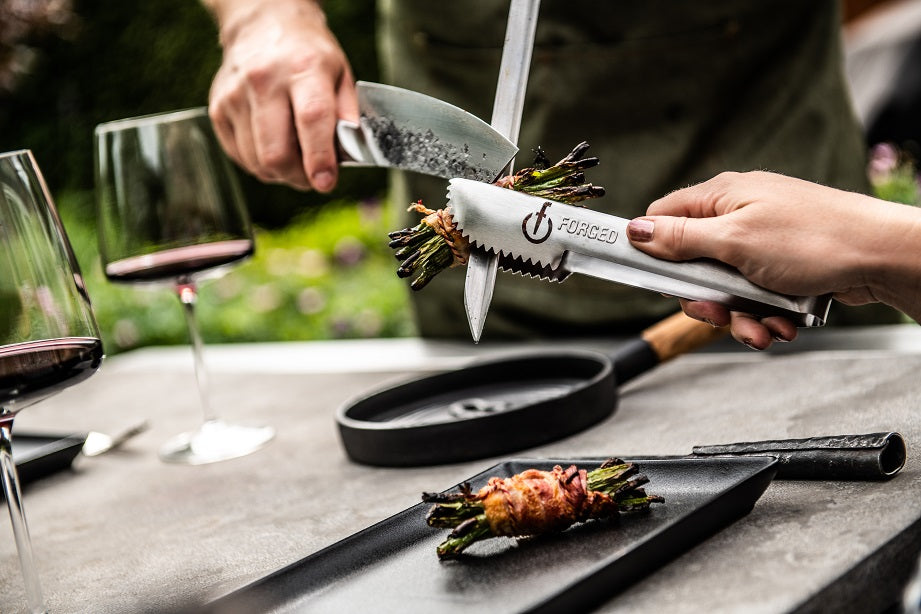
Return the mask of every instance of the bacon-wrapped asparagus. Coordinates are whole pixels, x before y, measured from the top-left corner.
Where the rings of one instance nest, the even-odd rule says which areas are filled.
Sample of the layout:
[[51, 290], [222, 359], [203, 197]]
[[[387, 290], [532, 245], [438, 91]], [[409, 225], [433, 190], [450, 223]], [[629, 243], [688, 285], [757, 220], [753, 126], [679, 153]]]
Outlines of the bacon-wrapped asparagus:
[[[411, 284], [412, 290], [421, 290], [436, 274], [449, 267], [466, 265], [469, 251], [468, 242], [457, 229], [450, 214], [443, 209], [433, 210], [426, 207], [419, 201], [410, 206], [410, 211], [415, 211], [424, 216], [418, 225], [390, 233], [390, 246], [400, 264], [397, 273], [401, 278], [416, 275]], [[496, 185], [566, 203], [573, 204], [604, 195], [604, 188], [586, 182], [584, 171], [597, 165], [600, 161], [595, 157], [582, 157], [590, 146], [585, 142], [581, 142], [565, 157], [555, 164], [551, 164], [542, 150], [538, 149], [532, 166], [497, 180]]]
[[665, 501], [661, 496], [647, 494], [641, 487], [648, 479], [635, 464], [612, 458], [594, 470], [588, 472], [573, 465], [564, 470], [560, 465], [549, 471], [531, 469], [507, 478], [492, 477], [478, 492], [473, 493], [468, 483], [462, 484], [458, 493], [423, 493], [423, 501], [435, 503], [425, 518], [431, 527], [453, 529], [446, 540], [437, 547], [439, 559], [455, 558], [466, 548], [476, 541], [499, 536], [521, 537], [561, 531], [578, 522], [614, 516], [621, 512], [647, 511], [651, 503]]

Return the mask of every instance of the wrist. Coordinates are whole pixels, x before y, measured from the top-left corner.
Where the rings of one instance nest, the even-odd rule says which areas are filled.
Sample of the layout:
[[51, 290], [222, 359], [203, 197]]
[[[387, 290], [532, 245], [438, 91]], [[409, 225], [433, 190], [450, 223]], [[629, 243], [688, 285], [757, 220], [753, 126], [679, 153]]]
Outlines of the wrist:
[[236, 40], [240, 32], [250, 25], [262, 27], [261, 22], [267, 18], [283, 23], [305, 20], [317, 23], [326, 28], [326, 17], [318, 0], [263, 0], [256, 2], [249, 0], [202, 0], [203, 5], [210, 11], [218, 27], [220, 42], [225, 48]]
[[874, 239], [865, 249], [867, 265], [864, 270], [867, 287], [876, 299], [901, 311], [921, 323], [921, 208], [877, 200], [873, 219], [868, 226]]

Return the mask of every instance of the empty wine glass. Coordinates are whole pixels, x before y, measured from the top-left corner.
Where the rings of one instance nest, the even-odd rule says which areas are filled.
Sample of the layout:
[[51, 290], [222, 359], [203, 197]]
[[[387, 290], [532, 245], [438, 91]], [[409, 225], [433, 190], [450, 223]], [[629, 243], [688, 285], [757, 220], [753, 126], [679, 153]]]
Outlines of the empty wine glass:
[[97, 370], [103, 357], [99, 333], [78, 267], [46, 186], [31, 152], [24, 150], [0, 154], [0, 328], [0, 459], [3, 487], [26, 588], [27, 601], [31, 612], [45, 612], [40, 584], [34, 564], [30, 537], [23, 508], [20, 488], [11, 448], [11, 434], [14, 418], [20, 410], [85, 379]]
[[202, 342], [195, 316], [198, 280], [216, 276], [253, 254], [254, 244], [250, 221], [234, 171], [219, 146], [204, 107], [120, 120], [98, 125], [95, 132], [95, 164], [99, 246], [106, 276], [111, 282], [138, 283], [171, 283], [185, 312], [204, 420], [197, 431], [181, 434], [167, 441], [159, 453], [164, 461], [189, 464], [209, 463], [242, 456], [257, 450], [272, 439], [275, 431], [271, 427], [234, 425], [219, 419], [210, 406], [206, 373], [202, 355]]

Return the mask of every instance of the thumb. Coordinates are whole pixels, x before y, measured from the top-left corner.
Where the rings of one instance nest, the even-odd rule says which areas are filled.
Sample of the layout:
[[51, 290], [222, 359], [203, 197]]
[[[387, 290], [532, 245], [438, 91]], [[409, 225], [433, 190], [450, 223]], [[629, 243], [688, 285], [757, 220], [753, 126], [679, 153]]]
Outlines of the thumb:
[[645, 216], [631, 220], [627, 226], [627, 236], [633, 246], [648, 254], [661, 259], [676, 261], [686, 260], [702, 257], [713, 257], [714, 246], [711, 240], [719, 234], [707, 231], [707, 224], [713, 222], [715, 218], [695, 218], [664, 216]]

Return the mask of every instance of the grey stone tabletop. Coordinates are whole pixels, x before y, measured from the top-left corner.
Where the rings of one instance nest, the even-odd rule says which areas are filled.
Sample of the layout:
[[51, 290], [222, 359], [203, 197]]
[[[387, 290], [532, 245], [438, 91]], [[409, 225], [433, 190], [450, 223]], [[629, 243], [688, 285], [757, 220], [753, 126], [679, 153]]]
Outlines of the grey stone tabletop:
[[[447, 488], [495, 464], [501, 457], [411, 469], [370, 467], [350, 462], [338, 437], [335, 410], [354, 396], [434, 370], [457, 368], [473, 359], [521, 350], [539, 352], [558, 345], [496, 346], [395, 340], [206, 346], [215, 410], [230, 421], [273, 424], [278, 436], [266, 448], [246, 457], [199, 467], [160, 463], [156, 449], [171, 435], [196, 427], [201, 418], [188, 348], [148, 348], [109, 358], [95, 377], [20, 413], [14, 433], [116, 432], [146, 418], [152, 427], [119, 449], [97, 457], [77, 457], [71, 468], [28, 484], [23, 493], [37, 564], [50, 612], [102, 613], [179, 611], [227, 594], [417, 503], [421, 492]], [[921, 550], [921, 459], [914, 451], [921, 439], [921, 329], [915, 325], [803, 332], [802, 340], [762, 354], [728, 343], [675, 359], [621, 386], [617, 412], [582, 433], [514, 454], [519, 457], [687, 455], [694, 445], [898, 430], [908, 442], [908, 461], [900, 474], [888, 482], [773, 481], [750, 513], [600, 605], [602, 612], [702, 612], [881, 611], [895, 604]], [[25, 597], [9, 523], [0, 530], [0, 612], [25, 612]], [[606, 349], [612, 342], [597, 341], [595, 349]]]

